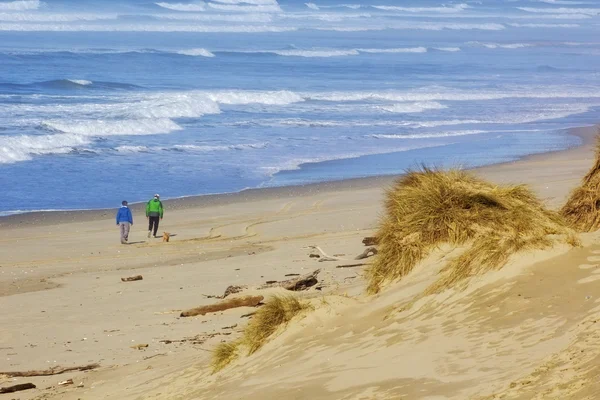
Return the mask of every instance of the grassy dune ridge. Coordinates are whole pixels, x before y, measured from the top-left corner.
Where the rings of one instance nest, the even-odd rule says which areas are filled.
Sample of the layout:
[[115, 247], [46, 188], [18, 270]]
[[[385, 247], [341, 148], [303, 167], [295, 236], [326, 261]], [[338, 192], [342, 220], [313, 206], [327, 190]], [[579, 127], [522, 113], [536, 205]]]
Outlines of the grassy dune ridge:
[[531, 190], [523, 185], [496, 185], [476, 177], [469, 172], [456, 169], [440, 170], [423, 167], [419, 170], [407, 171], [387, 193], [384, 216], [377, 234], [380, 243], [379, 252], [373, 264], [366, 272], [369, 293], [378, 293], [385, 284], [407, 275], [422, 260], [441, 244], [464, 245], [468, 248], [458, 257], [452, 260], [443, 269], [439, 281], [428, 289], [428, 293], [439, 292], [469, 277], [502, 267], [511, 255], [523, 250], [548, 248], [557, 242], [561, 242], [577, 245], [575, 233], [558, 213], [547, 209]]

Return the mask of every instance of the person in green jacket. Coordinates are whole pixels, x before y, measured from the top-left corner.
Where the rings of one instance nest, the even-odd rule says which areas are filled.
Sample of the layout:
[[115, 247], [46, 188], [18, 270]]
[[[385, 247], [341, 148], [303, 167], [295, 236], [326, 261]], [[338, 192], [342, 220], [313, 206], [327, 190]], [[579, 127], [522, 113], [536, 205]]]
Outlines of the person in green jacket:
[[153, 198], [147, 203], [146, 210], [146, 216], [149, 222], [148, 235], [149, 239], [153, 230], [153, 236], [156, 238], [157, 231], [159, 226], [159, 222], [163, 217], [163, 207], [159, 194], [155, 194]]

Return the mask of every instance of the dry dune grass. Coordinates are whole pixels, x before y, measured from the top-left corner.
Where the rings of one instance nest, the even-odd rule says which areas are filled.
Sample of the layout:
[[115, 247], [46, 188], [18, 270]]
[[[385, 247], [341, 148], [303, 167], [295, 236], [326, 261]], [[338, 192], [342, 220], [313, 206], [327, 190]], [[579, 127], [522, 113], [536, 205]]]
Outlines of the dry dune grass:
[[222, 343], [216, 347], [214, 351], [211, 365], [215, 372], [225, 367], [238, 356], [240, 347], [247, 349], [248, 355], [251, 355], [263, 346], [271, 335], [276, 332], [279, 327], [289, 322], [302, 311], [311, 308], [310, 304], [303, 302], [292, 296], [273, 296], [255, 313], [252, 319], [245, 328], [242, 338], [238, 341], [230, 343]]
[[583, 179], [581, 185], [572, 192], [570, 197], [560, 211], [561, 215], [565, 218], [572, 227], [582, 232], [590, 232], [600, 229], [600, 130], [597, 135], [596, 153], [596, 157], [594, 165]]
[[557, 241], [573, 244], [578, 243], [574, 232], [568, 228], [559, 214], [546, 209], [540, 200], [524, 185], [498, 186], [478, 178], [467, 172], [459, 170], [438, 170], [424, 167], [419, 170], [406, 172], [388, 192], [385, 204], [386, 213], [382, 221], [377, 235], [380, 245], [379, 252], [371, 268], [367, 272], [369, 293], [377, 293], [384, 284], [405, 276], [439, 244], [466, 245], [467, 249], [444, 268], [440, 280], [428, 289], [428, 293], [438, 292], [466, 278], [502, 267], [511, 255], [522, 250], [546, 248]]

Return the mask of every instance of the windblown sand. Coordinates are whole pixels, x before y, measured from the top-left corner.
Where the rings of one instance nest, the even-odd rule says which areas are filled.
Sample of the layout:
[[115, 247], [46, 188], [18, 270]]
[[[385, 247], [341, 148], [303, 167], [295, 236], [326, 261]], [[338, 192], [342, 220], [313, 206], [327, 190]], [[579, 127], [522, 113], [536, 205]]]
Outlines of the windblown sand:
[[[146, 222], [138, 206], [133, 208], [135, 221], [128, 246], [120, 245], [113, 212], [39, 213], [0, 219], [0, 371], [22, 371], [100, 363], [100, 369], [46, 377], [20, 378], [0, 377], [0, 387], [33, 381], [38, 388], [3, 397], [24, 399], [412, 399], [600, 399], [600, 234], [583, 234], [584, 248], [569, 250], [568, 246], [524, 254], [512, 260], [506, 268], [474, 280], [464, 292], [449, 291], [420, 300], [407, 310], [402, 306], [436, 280], [438, 269], [452, 252], [432, 255], [401, 282], [388, 287], [376, 296], [366, 296], [362, 266], [342, 268], [336, 266], [358, 263], [352, 259], [364, 250], [362, 239], [373, 234], [382, 210], [383, 189], [392, 182], [390, 177], [311, 186], [247, 192], [235, 195], [167, 201], [161, 229], [171, 233], [170, 243], [146, 238]], [[256, 290], [264, 282], [290, 279], [290, 274], [305, 274], [320, 268], [318, 287], [299, 294], [316, 308], [295, 320], [252, 356], [240, 358], [215, 375], [209, 367], [211, 351], [217, 343], [238, 339], [254, 308], [245, 307], [183, 319], [180, 311], [220, 301], [205, 295], [221, 295], [229, 285], [249, 285], [244, 294], [283, 293], [283, 289]], [[521, 161], [478, 169], [478, 175], [495, 182], [527, 183], [553, 208], [558, 208], [592, 165], [591, 129], [577, 130], [586, 145], [572, 150], [529, 157]], [[310, 246], [317, 246], [340, 261], [319, 262]], [[122, 283], [121, 278], [140, 274], [144, 280]], [[74, 385], [58, 386], [58, 382], [73, 378]]]

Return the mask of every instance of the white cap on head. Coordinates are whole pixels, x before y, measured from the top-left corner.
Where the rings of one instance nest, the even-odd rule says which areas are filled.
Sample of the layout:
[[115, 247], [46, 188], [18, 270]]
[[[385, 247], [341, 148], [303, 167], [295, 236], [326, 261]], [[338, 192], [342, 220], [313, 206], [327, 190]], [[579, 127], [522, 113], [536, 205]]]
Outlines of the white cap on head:
[[154, 196], [155, 198], [159, 198], [160, 197], [159, 194], [155, 194]]

